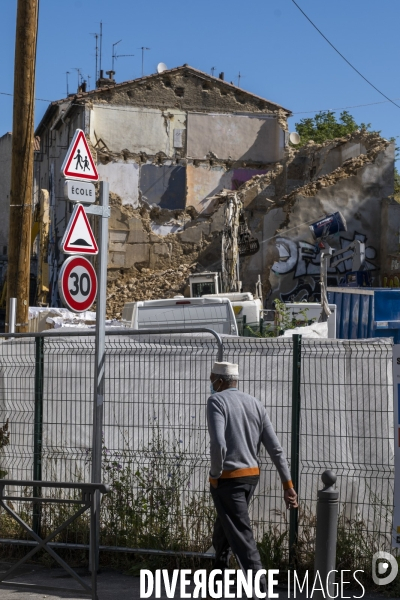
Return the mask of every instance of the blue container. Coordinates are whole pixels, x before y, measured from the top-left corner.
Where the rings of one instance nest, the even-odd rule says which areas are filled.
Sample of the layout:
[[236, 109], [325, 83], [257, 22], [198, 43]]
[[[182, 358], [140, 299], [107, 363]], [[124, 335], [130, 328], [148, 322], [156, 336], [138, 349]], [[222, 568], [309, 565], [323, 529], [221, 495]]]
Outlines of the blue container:
[[337, 339], [361, 339], [377, 337], [393, 337], [396, 344], [400, 343], [400, 289], [378, 288], [367, 288], [327, 287], [328, 303], [337, 305], [336, 317]]

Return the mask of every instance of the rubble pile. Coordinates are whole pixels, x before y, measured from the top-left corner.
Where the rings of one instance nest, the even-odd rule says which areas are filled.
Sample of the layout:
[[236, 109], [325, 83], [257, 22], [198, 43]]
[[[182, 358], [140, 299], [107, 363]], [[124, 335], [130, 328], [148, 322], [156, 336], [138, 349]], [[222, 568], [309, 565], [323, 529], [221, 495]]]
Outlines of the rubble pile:
[[171, 268], [158, 271], [154, 271], [145, 268], [140, 272], [133, 274], [128, 272], [119, 275], [119, 277], [108, 282], [107, 291], [107, 319], [121, 319], [124, 304], [128, 302], [156, 299], [170, 298], [182, 294], [187, 285], [189, 274], [195, 270], [197, 263], [192, 264], [183, 264], [178, 268]]

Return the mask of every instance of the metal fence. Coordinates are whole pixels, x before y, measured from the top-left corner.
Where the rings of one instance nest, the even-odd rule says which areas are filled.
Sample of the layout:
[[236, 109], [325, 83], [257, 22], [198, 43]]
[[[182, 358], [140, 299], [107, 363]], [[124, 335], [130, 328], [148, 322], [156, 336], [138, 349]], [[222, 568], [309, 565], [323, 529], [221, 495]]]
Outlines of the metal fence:
[[[103, 441], [103, 482], [112, 486], [112, 493], [103, 498], [100, 544], [104, 548], [205, 554], [210, 545], [214, 512], [208, 489], [209, 462], [205, 407], [209, 391], [209, 372], [218, 352], [216, 340], [209, 336], [115, 335], [107, 335], [106, 380]], [[313, 549], [316, 495], [321, 472], [330, 467], [338, 474], [343, 531], [360, 536], [360, 555], [368, 556], [371, 546], [390, 549], [391, 514], [393, 503], [393, 425], [391, 368], [392, 346], [389, 340], [304, 340], [294, 360], [300, 360], [299, 485], [300, 504], [299, 538], [303, 552]], [[93, 403], [94, 338], [86, 335], [67, 337], [62, 333], [0, 343], [0, 424], [9, 422], [9, 442], [0, 452], [0, 477], [74, 482], [90, 480]], [[258, 397], [267, 408], [285, 452], [290, 459], [292, 438], [293, 342], [289, 339], [224, 338], [224, 359], [240, 364], [240, 389]], [[287, 551], [289, 523], [282, 499], [281, 483], [269, 458], [262, 449], [260, 481], [252, 507], [252, 518], [258, 541], [267, 533], [270, 543], [284, 538], [283, 547]], [[77, 547], [88, 543], [88, 523], [83, 520], [78, 526], [64, 532], [60, 544], [67, 541]], [[58, 505], [36, 516], [43, 533], [60, 518]], [[0, 540], [25, 538], [0, 514]]]

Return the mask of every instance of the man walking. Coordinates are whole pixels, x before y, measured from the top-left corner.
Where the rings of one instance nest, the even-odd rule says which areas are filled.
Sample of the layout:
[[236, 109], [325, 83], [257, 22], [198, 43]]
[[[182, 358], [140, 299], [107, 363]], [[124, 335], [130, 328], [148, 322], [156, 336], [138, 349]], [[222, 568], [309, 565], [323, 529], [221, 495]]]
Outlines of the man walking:
[[[232, 551], [245, 575], [250, 568], [254, 577], [257, 571], [262, 568], [260, 557], [252, 532], [248, 509], [249, 502], [256, 488], [259, 478], [259, 450], [262, 442], [276, 467], [282, 482], [285, 502], [288, 509], [298, 508], [297, 495], [293, 487], [286, 458], [275, 433], [265, 408], [257, 398], [241, 392], [237, 388], [239, 377], [238, 365], [226, 362], [215, 362], [210, 377], [211, 394], [207, 403], [207, 419], [210, 438], [211, 465], [210, 474], [210, 489], [217, 513], [213, 536], [213, 544], [216, 555], [213, 569], [229, 569], [229, 560]], [[261, 590], [267, 592], [265, 578], [261, 578]]]

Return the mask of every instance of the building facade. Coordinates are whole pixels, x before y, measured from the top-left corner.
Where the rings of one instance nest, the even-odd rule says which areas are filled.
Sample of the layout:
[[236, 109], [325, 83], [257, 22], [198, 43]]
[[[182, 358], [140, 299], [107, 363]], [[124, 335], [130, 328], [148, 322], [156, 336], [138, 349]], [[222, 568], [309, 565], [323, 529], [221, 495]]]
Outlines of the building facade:
[[[111, 195], [119, 198], [123, 207], [157, 209], [171, 211], [190, 211], [200, 218], [206, 218], [214, 210], [210, 199], [223, 189], [234, 190], [255, 175], [264, 174], [284, 158], [288, 142], [286, 121], [291, 111], [224, 81], [185, 65], [162, 73], [119, 84], [111, 80], [100, 80], [101, 87], [89, 92], [82, 92], [50, 105], [36, 131], [41, 140], [40, 153], [36, 156], [36, 187], [50, 191], [49, 269], [51, 305], [58, 305], [57, 276], [62, 259], [58, 247], [72, 208], [63, 195], [63, 179], [59, 171], [76, 128], [83, 129], [93, 151], [101, 180], [109, 181]], [[115, 206], [110, 226], [110, 268], [130, 268], [148, 262], [155, 266], [157, 262], [150, 256], [167, 253], [162, 235], [182, 229], [179, 223], [164, 224], [160, 229], [155, 222], [151, 232], [143, 231], [133, 214], [130, 223], [123, 223]], [[149, 244], [153, 232], [154, 253]]]

